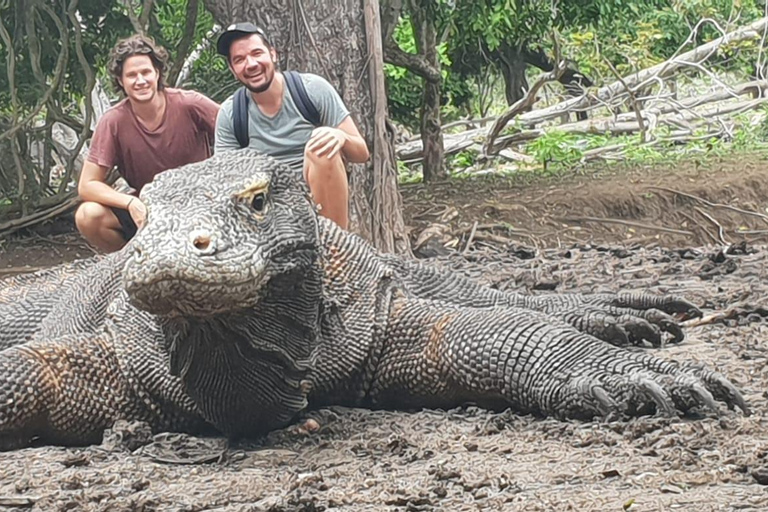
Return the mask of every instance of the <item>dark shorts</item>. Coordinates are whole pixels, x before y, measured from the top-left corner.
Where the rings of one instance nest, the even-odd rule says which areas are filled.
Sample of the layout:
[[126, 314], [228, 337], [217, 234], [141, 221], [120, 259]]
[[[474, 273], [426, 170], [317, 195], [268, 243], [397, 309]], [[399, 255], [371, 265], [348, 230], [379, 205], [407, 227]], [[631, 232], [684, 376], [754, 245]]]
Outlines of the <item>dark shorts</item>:
[[125, 240], [127, 241], [133, 238], [137, 231], [137, 226], [131, 216], [128, 210], [119, 208], [111, 207], [112, 212], [114, 213], [118, 220], [121, 226]]

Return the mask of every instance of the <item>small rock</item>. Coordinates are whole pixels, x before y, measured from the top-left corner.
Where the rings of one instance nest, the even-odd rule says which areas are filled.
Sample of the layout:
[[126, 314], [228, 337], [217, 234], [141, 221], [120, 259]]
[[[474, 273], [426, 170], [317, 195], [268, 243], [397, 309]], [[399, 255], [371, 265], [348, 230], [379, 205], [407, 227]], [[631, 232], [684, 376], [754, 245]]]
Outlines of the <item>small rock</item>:
[[90, 464], [90, 457], [84, 452], [77, 453], [69, 453], [65, 459], [61, 463], [66, 467], [77, 467], [86, 466]]
[[320, 429], [320, 425], [315, 419], [309, 418], [305, 420], [301, 424], [297, 426], [297, 433], [305, 435], [318, 432]]
[[102, 447], [109, 451], [130, 451], [132, 452], [141, 447], [150, 444], [153, 440], [153, 436], [151, 428], [146, 422], [137, 421], [131, 422], [123, 420], [117, 420], [110, 429], [105, 430], [102, 442]]
[[759, 468], [754, 469], [751, 473], [753, 477], [759, 484], [764, 485], [768, 485], [768, 466], [764, 466]]

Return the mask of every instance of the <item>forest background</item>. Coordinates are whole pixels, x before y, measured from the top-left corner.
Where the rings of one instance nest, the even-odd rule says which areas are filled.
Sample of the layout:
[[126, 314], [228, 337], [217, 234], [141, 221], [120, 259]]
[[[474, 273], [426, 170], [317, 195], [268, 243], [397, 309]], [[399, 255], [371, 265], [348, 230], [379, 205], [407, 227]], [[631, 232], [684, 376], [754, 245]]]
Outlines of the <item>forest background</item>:
[[647, 163], [678, 158], [699, 158], [763, 146], [768, 132], [765, 72], [766, 2], [758, 0], [528, 0], [362, 0], [339, 2], [323, 0], [290, 3], [181, 0], [0, 0], [0, 238], [71, 210], [77, 203], [76, 182], [90, 135], [100, 114], [119, 98], [106, 79], [107, 52], [118, 39], [136, 32], [148, 34], [169, 50], [173, 64], [166, 80], [171, 85], [198, 90], [220, 103], [238, 87], [212, 43], [223, 25], [239, 19], [254, 19], [273, 34], [284, 67], [322, 73], [341, 91], [373, 149], [373, 158], [352, 187], [356, 228], [384, 250], [405, 250], [397, 184], [424, 180], [427, 184], [482, 174], [573, 173], [590, 160]]

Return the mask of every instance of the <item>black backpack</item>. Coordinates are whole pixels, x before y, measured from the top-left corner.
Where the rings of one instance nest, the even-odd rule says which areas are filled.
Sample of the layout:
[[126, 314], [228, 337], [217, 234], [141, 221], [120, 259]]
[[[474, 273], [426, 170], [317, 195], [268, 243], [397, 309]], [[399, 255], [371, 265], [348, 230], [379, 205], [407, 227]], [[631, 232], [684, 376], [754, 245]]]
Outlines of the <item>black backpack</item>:
[[[293, 71], [286, 71], [283, 74], [287, 88], [302, 117], [316, 127], [320, 126], [321, 122], [319, 113], [309, 97], [303, 82], [297, 72]], [[241, 87], [234, 93], [233, 104], [233, 123], [235, 136], [241, 148], [246, 148], [249, 144], [248, 109], [250, 95], [245, 87]]]

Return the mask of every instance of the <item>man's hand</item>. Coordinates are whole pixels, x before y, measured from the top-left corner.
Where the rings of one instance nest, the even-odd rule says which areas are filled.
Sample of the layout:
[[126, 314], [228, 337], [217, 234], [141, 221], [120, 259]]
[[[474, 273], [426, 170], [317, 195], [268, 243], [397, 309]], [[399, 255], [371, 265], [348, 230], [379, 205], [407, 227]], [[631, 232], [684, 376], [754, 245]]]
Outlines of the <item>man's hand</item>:
[[132, 197], [127, 205], [127, 209], [132, 218], [136, 224], [139, 229], [145, 224], [147, 215], [147, 210], [145, 205], [140, 199], [136, 197]]
[[328, 127], [319, 127], [314, 129], [310, 138], [307, 144], [307, 150], [314, 153], [318, 156], [326, 155], [329, 160], [342, 150], [348, 139], [348, 135], [340, 129]]

